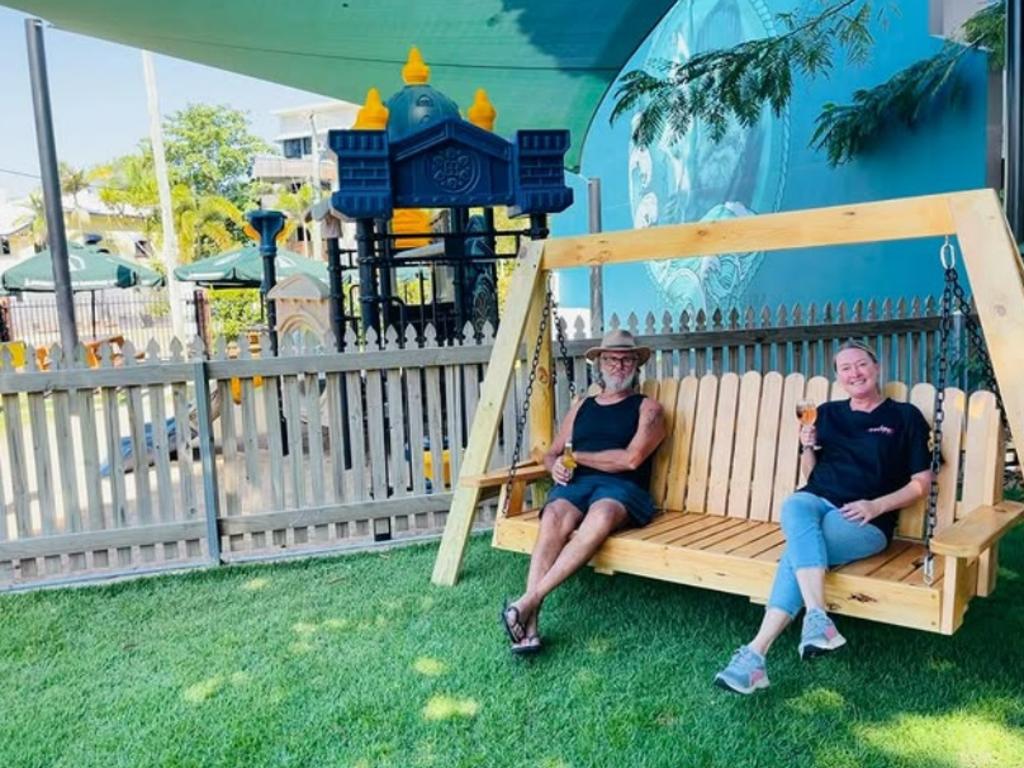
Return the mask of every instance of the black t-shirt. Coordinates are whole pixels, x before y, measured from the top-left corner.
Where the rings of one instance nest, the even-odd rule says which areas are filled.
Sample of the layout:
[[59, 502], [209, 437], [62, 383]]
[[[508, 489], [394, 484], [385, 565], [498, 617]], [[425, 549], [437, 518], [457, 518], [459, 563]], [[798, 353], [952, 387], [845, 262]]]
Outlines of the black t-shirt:
[[[816, 464], [803, 490], [825, 498], [837, 506], [861, 499], [872, 500], [896, 491], [908, 483], [912, 475], [930, 468], [929, 427], [920, 411], [913, 405], [886, 399], [870, 413], [851, 410], [849, 401], [833, 401], [819, 406], [816, 424], [817, 440], [820, 450], [816, 452]], [[898, 509], [871, 520], [891, 541], [898, 517]]]

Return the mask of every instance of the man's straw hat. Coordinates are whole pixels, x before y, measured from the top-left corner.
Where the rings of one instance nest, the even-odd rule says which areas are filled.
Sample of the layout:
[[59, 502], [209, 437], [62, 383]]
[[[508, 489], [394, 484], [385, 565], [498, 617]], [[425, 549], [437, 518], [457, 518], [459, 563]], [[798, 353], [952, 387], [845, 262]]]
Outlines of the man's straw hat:
[[642, 365], [648, 360], [651, 354], [651, 348], [637, 344], [632, 334], [622, 329], [615, 329], [606, 333], [603, 337], [600, 345], [590, 348], [585, 352], [585, 356], [589, 361], [594, 362], [602, 352], [634, 352], [637, 358], [637, 364]]

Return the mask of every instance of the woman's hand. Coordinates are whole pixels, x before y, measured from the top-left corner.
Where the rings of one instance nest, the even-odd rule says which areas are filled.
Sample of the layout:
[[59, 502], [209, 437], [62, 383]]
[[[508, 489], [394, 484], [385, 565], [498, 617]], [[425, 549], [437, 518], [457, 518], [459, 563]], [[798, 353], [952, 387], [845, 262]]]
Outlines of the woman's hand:
[[571, 481], [573, 474], [573, 470], [565, 467], [562, 461], [562, 457], [560, 456], [552, 463], [551, 472], [552, 478], [557, 485], [566, 485]]
[[869, 500], [858, 500], [843, 505], [840, 510], [844, 518], [852, 522], [858, 522], [863, 525], [882, 514], [882, 510], [876, 502]]
[[814, 425], [803, 425], [800, 430], [800, 437], [799, 437], [801, 446], [807, 448], [815, 448], [817, 444], [816, 441], [816, 429]]

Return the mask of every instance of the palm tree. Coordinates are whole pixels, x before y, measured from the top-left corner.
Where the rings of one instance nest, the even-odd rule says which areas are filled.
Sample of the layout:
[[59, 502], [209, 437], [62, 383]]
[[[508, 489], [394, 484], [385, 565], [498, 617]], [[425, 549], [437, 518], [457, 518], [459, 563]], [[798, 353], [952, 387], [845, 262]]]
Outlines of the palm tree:
[[30, 218], [31, 222], [30, 227], [34, 248], [38, 251], [44, 247], [48, 237], [48, 233], [44, 199], [40, 190], [29, 194], [28, 201], [28, 206], [31, 210]]
[[179, 184], [172, 188], [171, 195], [180, 252], [180, 263], [186, 264], [213, 253], [228, 250], [239, 245], [237, 234], [245, 224], [243, 213], [228, 199], [215, 195], [198, 195], [186, 185]]
[[72, 208], [66, 217], [69, 228], [81, 232], [89, 223], [90, 217], [87, 211], [81, 207], [78, 196], [83, 191], [91, 186], [90, 174], [83, 169], [77, 169], [69, 164], [61, 161], [58, 166], [62, 194], [70, 195], [72, 199]]
[[[286, 241], [302, 222], [306, 213], [313, 203], [313, 188], [308, 184], [303, 183], [296, 191], [278, 191], [275, 206], [287, 216], [285, 227], [278, 239], [281, 243]], [[303, 241], [303, 256], [312, 257], [308, 232]]]
[[[171, 190], [174, 224], [179, 246], [179, 263], [186, 264], [215, 252], [227, 250], [240, 244], [238, 236], [245, 224], [243, 213], [228, 199], [220, 196], [198, 194], [186, 184], [176, 183]], [[158, 204], [158, 195], [151, 151], [145, 148], [140, 152], [120, 157], [110, 163], [95, 169], [92, 174], [101, 184], [99, 194], [101, 199], [116, 210], [124, 212], [130, 207], [140, 211], [149, 211], [145, 224], [145, 234], [150, 241], [158, 244], [162, 237]]]

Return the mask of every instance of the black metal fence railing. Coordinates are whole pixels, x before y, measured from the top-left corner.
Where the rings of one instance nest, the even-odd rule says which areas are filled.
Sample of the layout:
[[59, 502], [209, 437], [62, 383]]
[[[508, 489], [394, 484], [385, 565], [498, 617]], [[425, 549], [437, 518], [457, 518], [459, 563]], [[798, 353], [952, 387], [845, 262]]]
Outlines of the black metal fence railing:
[[[79, 336], [84, 340], [120, 337], [141, 349], [153, 338], [159, 342], [162, 349], [166, 349], [174, 335], [169, 301], [165, 290], [133, 290], [82, 292], [74, 295], [75, 313]], [[21, 341], [33, 346], [50, 346], [60, 341], [58, 317], [55, 297], [50, 294], [21, 294], [4, 299], [3, 320], [7, 339]], [[194, 298], [185, 299], [186, 338], [197, 334]]]

